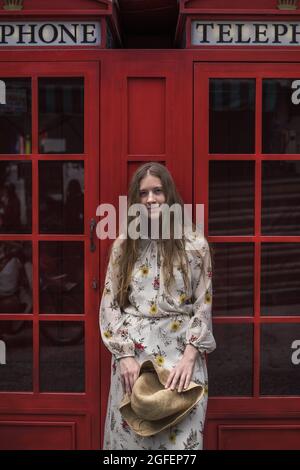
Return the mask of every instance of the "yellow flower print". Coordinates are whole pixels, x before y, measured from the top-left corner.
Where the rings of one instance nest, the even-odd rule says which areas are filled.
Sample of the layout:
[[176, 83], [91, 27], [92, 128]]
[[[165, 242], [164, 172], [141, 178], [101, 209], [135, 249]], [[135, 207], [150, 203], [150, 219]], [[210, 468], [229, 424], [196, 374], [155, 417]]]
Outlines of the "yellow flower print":
[[208, 395], [208, 386], [207, 382], [204, 386], [204, 394], [207, 395]]
[[169, 435], [169, 440], [172, 444], [176, 444], [176, 434], [175, 432], [171, 432]]
[[205, 299], [205, 303], [211, 303], [211, 295], [208, 290], [207, 292], [206, 290]]
[[179, 330], [180, 326], [180, 322], [177, 320], [176, 320], [171, 323], [171, 327], [170, 328], [172, 332], [177, 332]]
[[147, 265], [143, 265], [140, 269], [141, 272], [143, 276], [147, 276], [149, 272], [149, 267]]
[[179, 297], [179, 303], [182, 304], [185, 302], [186, 298], [186, 294], [184, 293], [182, 293]]
[[109, 288], [105, 288], [104, 291], [104, 295], [106, 295], [110, 294], [111, 290]]
[[163, 366], [165, 360], [163, 356], [161, 355], [157, 355], [155, 358], [156, 363], [160, 366]]
[[156, 304], [154, 303], [153, 302], [150, 308], [150, 314], [155, 315], [157, 313], [158, 309]]
[[110, 330], [106, 330], [105, 332], [104, 330], [104, 337], [107, 339], [111, 339], [112, 337], [112, 332]]

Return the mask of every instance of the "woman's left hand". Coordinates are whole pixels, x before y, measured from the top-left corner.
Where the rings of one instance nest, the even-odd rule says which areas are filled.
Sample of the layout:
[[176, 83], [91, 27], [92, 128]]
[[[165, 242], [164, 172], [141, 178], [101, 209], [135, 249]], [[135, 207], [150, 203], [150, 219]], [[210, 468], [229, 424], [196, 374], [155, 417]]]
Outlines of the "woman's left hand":
[[183, 356], [178, 363], [172, 370], [170, 373], [167, 381], [165, 387], [174, 391], [177, 386], [179, 394], [184, 389], [188, 387], [192, 377], [195, 364], [198, 354], [198, 350], [192, 345], [188, 344], [184, 352]]

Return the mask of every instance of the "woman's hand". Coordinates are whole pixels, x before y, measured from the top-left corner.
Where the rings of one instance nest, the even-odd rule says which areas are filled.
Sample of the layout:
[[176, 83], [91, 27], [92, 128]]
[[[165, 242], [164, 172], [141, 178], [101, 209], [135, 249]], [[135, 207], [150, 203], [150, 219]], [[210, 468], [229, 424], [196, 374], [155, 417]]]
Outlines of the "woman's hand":
[[198, 350], [193, 346], [188, 344], [184, 352], [183, 356], [176, 366], [174, 367], [170, 373], [167, 381], [165, 387], [174, 391], [178, 383], [178, 392], [181, 392], [189, 386], [198, 354]]
[[134, 357], [125, 357], [120, 359], [119, 359], [121, 379], [124, 393], [131, 394], [133, 386], [139, 375], [140, 368], [140, 364], [138, 363]]

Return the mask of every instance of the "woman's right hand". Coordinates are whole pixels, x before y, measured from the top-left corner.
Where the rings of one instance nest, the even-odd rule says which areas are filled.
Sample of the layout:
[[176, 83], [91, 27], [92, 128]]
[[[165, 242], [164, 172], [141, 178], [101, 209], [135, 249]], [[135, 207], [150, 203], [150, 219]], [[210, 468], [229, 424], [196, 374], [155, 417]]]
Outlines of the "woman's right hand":
[[139, 375], [140, 367], [140, 365], [137, 360], [133, 357], [126, 357], [119, 359], [120, 370], [122, 385], [124, 393], [131, 394], [133, 386]]

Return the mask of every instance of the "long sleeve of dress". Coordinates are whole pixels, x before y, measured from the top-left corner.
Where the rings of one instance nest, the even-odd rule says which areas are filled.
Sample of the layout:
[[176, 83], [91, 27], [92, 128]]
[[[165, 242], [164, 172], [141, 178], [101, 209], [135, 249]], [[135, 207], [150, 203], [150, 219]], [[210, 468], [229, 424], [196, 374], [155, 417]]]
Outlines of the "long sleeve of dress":
[[124, 325], [124, 316], [117, 302], [116, 296], [119, 277], [118, 270], [118, 263], [120, 255], [119, 246], [120, 248], [120, 240], [118, 239], [114, 242], [106, 274], [105, 283], [99, 310], [99, 319], [101, 335], [104, 344], [111, 353], [118, 359], [129, 356], [135, 356], [135, 346], [133, 341], [129, 338], [128, 331], [125, 323]]
[[211, 260], [209, 246], [205, 238], [200, 239], [197, 240], [196, 247], [200, 252], [193, 251], [193, 255], [191, 263], [192, 277], [193, 307], [193, 314], [190, 320], [186, 335], [186, 343], [195, 346], [201, 354], [205, 352], [210, 353], [217, 347], [212, 332], [212, 320], [211, 316], [212, 306], [212, 277]]

